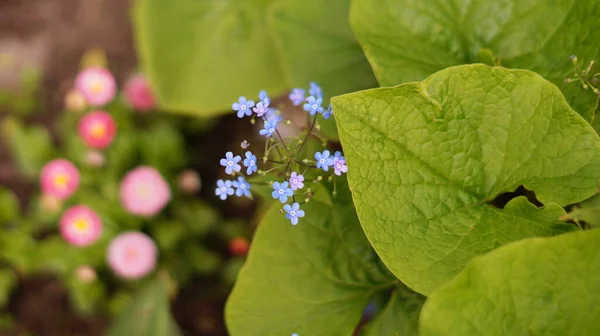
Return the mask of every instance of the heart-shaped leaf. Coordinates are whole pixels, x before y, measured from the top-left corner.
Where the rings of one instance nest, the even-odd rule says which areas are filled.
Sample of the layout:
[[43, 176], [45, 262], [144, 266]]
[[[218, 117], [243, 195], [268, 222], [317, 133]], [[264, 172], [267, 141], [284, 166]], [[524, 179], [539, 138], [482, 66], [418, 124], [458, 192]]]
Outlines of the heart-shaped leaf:
[[226, 307], [226, 321], [231, 335], [290, 335], [295, 332], [301, 335], [351, 335], [373, 292], [393, 285], [395, 279], [380, 262], [362, 232], [351, 203], [343, 202], [338, 198], [331, 198], [325, 188], [315, 190], [315, 199], [302, 206], [306, 214], [295, 227], [279, 212], [282, 204], [275, 204], [262, 221], [255, 235], [246, 265], [242, 269]]
[[[410, 83], [391, 88], [374, 89], [333, 98], [334, 111], [349, 167], [348, 177], [360, 221], [371, 243], [391, 271], [408, 286], [420, 293], [427, 294], [460, 272], [473, 256], [482, 254], [506, 243], [528, 237], [552, 235], [563, 229], [553, 225], [564, 212], [560, 206], [578, 202], [596, 193], [600, 180], [600, 140], [592, 128], [569, 107], [561, 93], [554, 85], [531, 72], [478, 65], [464, 65], [443, 70], [419, 83]], [[502, 210], [489, 204], [499, 194], [515, 190], [520, 184], [536, 192], [538, 200], [548, 205], [539, 209], [522, 197], [514, 198]]]
[[446, 336], [481, 335], [489, 336], [520, 335], [595, 335], [600, 327], [600, 292], [600, 230], [590, 230], [543, 239], [539, 238], [529, 239], [507, 245], [474, 260], [455, 278], [433, 293], [424, 305], [420, 319], [420, 331], [423, 336], [442, 335]]
[[484, 49], [491, 51], [500, 64], [507, 67], [533, 70], [559, 86], [572, 107], [589, 121], [592, 120], [597, 97], [576, 85], [563, 85], [564, 78], [569, 75], [573, 68], [569, 58], [573, 54], [579, 56], [580, 61], [589, 61], [600, 54], [600, 29], [597, 22], [600, 12], [600, 2], [596, 0], [476, 0], [468, 1], [450, 0], [446, 1], [432, 0], [354, 0], [351, 9], [350, 21], [357, 38], [366, 54], [381, 85], [386, 86], [421, 80], [433, 73], [450, 66], [480, 61], [478, 55]]

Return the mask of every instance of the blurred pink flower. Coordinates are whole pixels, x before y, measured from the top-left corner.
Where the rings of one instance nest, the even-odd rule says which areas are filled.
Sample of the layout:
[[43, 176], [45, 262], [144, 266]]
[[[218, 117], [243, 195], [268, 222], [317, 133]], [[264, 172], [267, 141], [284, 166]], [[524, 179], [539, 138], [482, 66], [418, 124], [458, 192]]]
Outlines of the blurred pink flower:
[[178, 178], [178, 185], [181, 190], [186, 193], [192, 194], [198, 192], [201, 186], [201, 181], [199, 175], [195, 171], [191, 170], [186, 170], [181, 173]]
[[87, 106], [85, 98], [79, 91], [75, 90], [70, 90], [65, 97], [65, 100], [64, 104], [66, 109], [70, 111], [79, 112], [85, 110]]
[[120, 190], [120, 199], [126, 211], [133, 214], [147, 217], [152, 216], [160, 212], [169, 201], [171, 197], [171, 192], [167, 183], [157, 170], [151, 167], [141, 166], [129, 172], [124, 178], [121, 183]]
[[142, 111], [147, 111], [152, 109], [156, 107], [156, 102], [155, 97], [149, 82], [146, 76], [142, 74], [137, 74], [130, 77], [126, 82], [124, 91], [125, 93], [125, 97], [130, 106], [137, 110]]
[[112, 116], [108, 112], [102, 111], [95, 111], [90, 113], [89, 113], [82, 117], [79, 123], [78, 131], [80, 136], [87, 145], [93, 148], [99, 149], [103, 149], [109, 146], [112, 142], [116, 133], [116, 124]]
[[114, 238], [108, 248], [107, 257], [108, 263], [113, 272], [119, 276], [124, 278], [135, 279], [142, 278], [151, 272], [155, 268], [157, 257], [157, 249], [155, 244], [151, 238], [140, 232], [125, 232]]
[[76, 205], [65, 211], [60, 220], [60, 231], [62, 236], [65, 240], [73, 245], [82, 247], [90, 245], [97, 241], [100, 237], [102, 232], [102, 222], [98, 215], [88, 207], [84, 205]]
[[85, 98], [88, 104], [92, 106], [103, 106], [112, 101], [116, 93], [116, 83], [112, 74], [106, 69], [98, 67], [91, 67], [83, 70], [78, 74], [75, 80], [75, 87]]
[[80, 175], [78, 170], [70, 161], [62, 159], [57, 159], [47, 163], [42, 169], [40, 176], [40, 184], [42, 192], [55, 197], [61, 200], [67, 199], [69, 197], [77, 190], [80, 180]]

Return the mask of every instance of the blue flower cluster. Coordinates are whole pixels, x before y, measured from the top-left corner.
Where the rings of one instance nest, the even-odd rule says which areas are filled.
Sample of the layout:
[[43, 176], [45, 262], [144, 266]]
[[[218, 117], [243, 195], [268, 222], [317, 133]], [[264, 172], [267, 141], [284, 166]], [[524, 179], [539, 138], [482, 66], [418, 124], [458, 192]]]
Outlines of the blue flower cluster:
[[[289, 99], [293, 106], [300, 107], [307, 112], [308, 122], [307, 132], [296, 139], [283, 139], [278, 130], [279, 123], [294, 124], [289, 120], [284, 120], [278, 106], [274, 106], [266, 91], [260, 91], [257, 102], [241, 97], [231, 106], [239, 118], [250, 117], [253, 124], [258, 120], [262, 122], [262, 127], [259, 131], [260, 135], [266, 138], [265, 151], [261, 158], [261, 164], [267, 165], [265, 170], [259, 169], [257, 155], [247, 150], [250, 145], [247, 140], [242, 141], [240, 156], [228, 151], [220, 161], [220, 165], [224, 167], [226, 175], [238, 176], [236, 180], [218, 180], [215, 195], [224, 200], [231, 196], [252, 198], [251, 184], [267, 184], [272, 188], [271, 197], [283, 204], [282, 212], [292, 225], [297, 225], [300, 219], [306, 215], [300, 206], [313, 198], [313, 190], [304, 183], [318, 183], [323, 180], [322, 172], [329, 172], [328, 179], [335, 184], [334, 175], [339, 176], [348, 171], [345, 159], [339, 150], [332, 155], [327, 149], [314, 153], [314, 158], [302, 158], [304, 145], [311, 135], [319, 140], [317, 117], [321, 116], [328, 120], [333, 114], [331, 103], [326, 110], [323, 106], [323, 94], [321, 88], [315, 83], [310, 83], [310, 88], [306, 90], [297, 87], [290, 92]], [[273, 177], [272, 181], [246, 181], [246, 177], [250, 179], [253, 174]]]

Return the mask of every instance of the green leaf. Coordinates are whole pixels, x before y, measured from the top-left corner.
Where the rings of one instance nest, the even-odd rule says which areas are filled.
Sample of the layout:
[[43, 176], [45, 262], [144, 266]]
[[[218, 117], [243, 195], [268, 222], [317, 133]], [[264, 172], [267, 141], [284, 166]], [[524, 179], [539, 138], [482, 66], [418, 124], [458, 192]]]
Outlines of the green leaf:
[[350, 21], [355, 34], [372, 66], [380, 85], [387, 86], [421, 80], [433, 73], [450, 66], [478, 61], [477, 55], [481, 49], [489, 49], [504, 67], [530, 69], [559, 85], [571, 106], [589, 121], [597, 98], [575, 85], [563, 85], [563, 81], [573, 71], [569, 56], [574, 54], [587, 61], [600, 54], [600, 29], [595, 29], [600, 11], [600, 3], [596, 0], [500, 0], [496, 1], [482, 0], [465, 1], [455, 0], [444, 1], [432, 0], [353, 0]]
[[[532, 72], [479, 65], [465, 65], [440, 71], [420, 83], [410, 83], [391, 88], [375, 89], [337, 97], [333, 101], [342, 143], [349, 167], [348, 177], [361, 224], [374, 248], [392, 272], [409, 287], [425, 295], [453, 277], [476, 255], [482, 254], [506, 243], [528, 237], [551, 235], [564, 229], [553, 224], [564, 212], [560, 206], [578, 202], [596, 193], [600, 180], [600, 140], [592, 128], [568, 106], [557, 88]], [[546, 207], [536, 208], [523, 197], [514, 198], [503, 210], [488, 204], [499, 194], [515, 190], [520, 184], [533, 191]]]
[[399, 335], [404, 336], [418, 335], [418, 325], [419, 315], [426, 298], [402, 285], [398, 285], [385, 308], [377, 317], [367, 329], [365, 336]]
[[[296, 0], [282, 0], [274, 4], [269, 17], [278, 49], [281, 55], [288, 84], [294, 87], [306, 88], [311, 81], [318, 83], [324, 91], [324, 100], [325, 106], [330, 98], [337, 95], [378, 86], [373, 72], [352, 32], [348, 20], [350, 0], [331, 0], [327, 1], [317, 0], [300, 1]], [[321, 128], [329, 137], [337, 138], [334, 119], [320, 120]]]
[[12, 270], [6, 269], [0, 269], [0, 308], [5, 307], [9, 300], [13, 289], [17, 283], [17, 278]]
[[54, 156], [54, 148], [52, 139], [47, 129], [41, 126], [26, 126], [16, 119], [7, 117], [2, 123], [1, 132], [4, 139], [8, 145], [13, 159], [22, 173], [29, 178], [33, 178], [38, 175], [42, 167]]
[[160, 275], [149, 283], [140, 291], [129, 305], [114, 321], [107, 334], [109, 336], [161, 336], [165, 335], [174, 336], [182, 335], [176, 323], [170, 313], [169, 294], [169, 279], [165, 276]]
[[590, 198], [583, 201], [580, 205], [575, 207], [567, 214], [560, 219], [567, 220], [573, 220], [576, 222], [584, 222], [589, 225], [595, 227], [600, 227], [600, 194], [596, 194]]
[[315, 191], [315, 199], [302, 206], [306, 214], [295, 227], [279, 212], [281, 204], [274, 205], [258, 227], [247, 262], [242, 269], [226, 307], [226, 321], [230, 335], [289, 335], [295, 332], [301, 335], [350, 335], [360, 319], [362, 312], [374, 291], [393, 285], [394, 279], [378, 260], [361, 230], [351, 204], [331, 199], [327, 191], [322, 188]]
[[600, 327], [600, 294], [598, 290], [600, 275], [600, 230], [588, 230], [545, 239], [529, 239], [507, 245], [474, 260], [455, 278], [434, 292], [424, 305], [420, 319], [421, 335], [486, 335], [595, 335]]
[[20, 207], [19, 202], [15, 194], [9, 189], [0, 186], [0, 224], [8, 223], [18, 217], [20, 213]]
[[209, 115], [230, 110], [232, 104], [240, 96], [245, 96], [256, 101], [259, 90], [265, 90], [275, 96], [282, 92], [286, 86], [279, 59], [266, 27], [266, 9], [272, 0], [210, 1], [182, 0], [175, 2], [167, 2], [160, 0], [142, 0], [137, 2], [135, 10], [135, 30], [142, 63], [152, 82], [162, 106], [174, 110], [201, 115]]

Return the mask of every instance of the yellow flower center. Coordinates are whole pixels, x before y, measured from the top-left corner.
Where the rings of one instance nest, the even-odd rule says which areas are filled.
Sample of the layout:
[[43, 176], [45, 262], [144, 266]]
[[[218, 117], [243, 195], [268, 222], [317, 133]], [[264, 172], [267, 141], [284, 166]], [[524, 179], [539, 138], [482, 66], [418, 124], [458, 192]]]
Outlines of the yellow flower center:
[[90, 131], [91, 135], [95, 138], [102, 138], [106, 133], [106, 128], [104, 124], [100, 122], [94, 122], [90, 128]]
[[104, 86], [101, 80], [96, 80], [92, 82], [90, 86], [90, 91], [93, 93], [98, 94], [103, 92], [104, 90]]
[[76, 230], [80, 232], [85, 232], [89, 230], [90, 225], [88, 220], [84, 218], [79, 218], [75, 220], [73, 225]]
[[142, 184], [144, 185], [139, 185], [137, 186], [135, 191], [137, 196], [140, 198], [144, 199], [149, 197], [151, 195], [152, 191], [152, 189], [150, 185], [148, 184]]
[[66, 187], [69, 181], [69, 177], [67, 174], [63, 173], [59, 173], [54, 176], [54, 183], [57, 187], [64, 188]]

